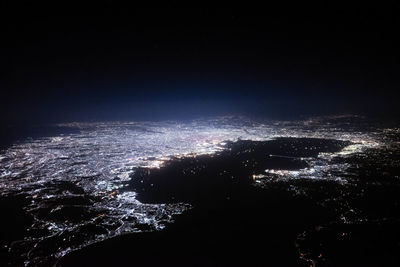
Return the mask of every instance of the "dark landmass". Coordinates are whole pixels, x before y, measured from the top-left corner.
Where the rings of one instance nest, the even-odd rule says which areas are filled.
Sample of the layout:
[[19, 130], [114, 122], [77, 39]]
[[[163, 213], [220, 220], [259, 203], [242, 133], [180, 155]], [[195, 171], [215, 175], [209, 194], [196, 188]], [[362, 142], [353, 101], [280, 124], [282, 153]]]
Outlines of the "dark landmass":
[[12, 254], [9, 253], [9, 245], [13, 242], [21, 239], [25, 236], [27, 229], [32, 223], [33, 219], [24, 212], [23, 207], [30, 201], [23, 196], [12, 196], [7, 197], [0, 197], [0, 208], [2, 215], [2, 219], [0, 219], [0, 266], [2, 266], [13, 261]]

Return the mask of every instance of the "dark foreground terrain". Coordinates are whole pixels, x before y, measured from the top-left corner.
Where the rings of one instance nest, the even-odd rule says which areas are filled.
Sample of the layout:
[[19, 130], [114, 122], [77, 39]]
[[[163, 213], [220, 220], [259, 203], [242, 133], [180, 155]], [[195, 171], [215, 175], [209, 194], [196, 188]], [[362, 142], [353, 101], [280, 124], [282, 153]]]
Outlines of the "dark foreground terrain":
[[148, 203], [165, 203], [184, 202], [189, 203], [194, 207], [180, 216], [163, 231], [128, 234], [97, 243], [69, 254], [57, 263], [61, 266], [311, 266], [400, 266], [400, 208], [399, 171], [398, 167], [399, 153], [391, 148], [378, 152], [372, 149], [361, 155], [333, 159], [334, 163], [351, 163], [344, 173], [338, 173], [348, 181], [344, 184], [327, 178], [336, 172], [322, 174], [327, 176], [314, 179], [286, 179], [278, 177], [263, 178], [261, 183], [256, 183], [254, 175], [261, 174], [267, 169], [296, 170], [310, 167], [306, 159], [316, 158], [320, 152], [337, 152], [351, 143], [337, 140], [294, 138], [281, 138], [265, 142], [241, 141], [227, 144], [229, 149], [216, 155], [178, 158], [169, 161], [159, 169], [138, 169], [125, 189], [138, 192], [138, 200]]

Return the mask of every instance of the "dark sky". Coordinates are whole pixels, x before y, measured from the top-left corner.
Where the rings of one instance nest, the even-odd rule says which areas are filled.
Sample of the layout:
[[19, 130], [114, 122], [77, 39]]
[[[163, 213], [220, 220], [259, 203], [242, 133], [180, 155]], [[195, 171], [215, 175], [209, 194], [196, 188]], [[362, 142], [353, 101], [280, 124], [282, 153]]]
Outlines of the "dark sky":
[[398, 112], [395, 93], [399, 85], [399, 43], [396, 39], [399, 33], [399, 9], [395, 4], [386, 6], [298, 6], [208, 9], [140, 9], [107, 5], [91, 7], [65, 7], [11, 6], [4, 2], [1, 11], [2, 22], [1, 61], [1, 112], [3, 121], [23, 123], [64, 121], [97, 120], [177, 119], [211, 115], [234, 114], [254, 115], [274, 118], [339, 113], [358, 113], [394, 117]]

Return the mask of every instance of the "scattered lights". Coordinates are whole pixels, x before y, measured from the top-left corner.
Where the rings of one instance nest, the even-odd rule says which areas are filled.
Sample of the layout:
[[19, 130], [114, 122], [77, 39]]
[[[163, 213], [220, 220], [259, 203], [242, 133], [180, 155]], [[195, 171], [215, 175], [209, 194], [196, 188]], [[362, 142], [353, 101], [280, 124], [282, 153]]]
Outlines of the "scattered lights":
[[[131, 232], [161, 230], [166, 222], [172, 222], [174, 214], [180, 214], [191, 207], [185, 203], [167, 204], [144, 204], [137, 201], [135, 192], [121, 192], [124, 182], [128, 181], [137, 167], [150, 168], [161, 168], [165, 162], [173, 158], [194, 157], [201, 155], [211, 155], [224, 149], [229, 141], [246, 140], [263, 141], [281, 137], [291, 137], [330, 138], [350, 141], [354, 143], [338, 153], [328, 154], [321, 153], [317, 159], [300, 158], [308, 163], [310, 167], [298, 170], [289, 170], [267, 169], [265, 173], [252, 175], [253, 180], [262, 185], [265, 178], [272, 176], [282, 179], [331, 179], [335, 181], [344, 181], [336, 173], [342, 173], [349, 166], [344, 163], [332, 163], [332, 158], [358, 153], [367, 148], [381, 145], [376, 136], [370, 133], [363, 133], [326, 125], [322, 119], [315, 119], [303, 122], [272, 122], [256, 123], [243, 118], [222, 117], [217, 119], [199, 120], [185, 123], [169, 122], [151, 123], [147, 122], [73, 123], [58, 125], [63, 127], [79, 129], [78, 132], [57, 136], [26, 140], [0, 152], [0, 195], [17, 194], [24, 194], [33, 201], [24, 209], [34, 217], [33, 229], [39, 230], [48, 229], [39, 236], [25, 236], [34, 245], [48, 239], [80, 237], [82, 243], [72, 243], [64, 242], [50, 253], [54, 256], [64, 255], [70, 251], [118, 235]], [[57, 208], [77, 208], [73, 205], [60, 207], [56, 204], [68, 197], [74, 201], [85, 203], [90, 199], [95, 199], [94, 203], [78, 205], [79, 211], [88, 213], [74, 223], [57, 220]], [[99, 234], [88, 235], [83, 229], [95, 223]], [[39, 218], [38, 214], [49, 212], [52, 217]]]

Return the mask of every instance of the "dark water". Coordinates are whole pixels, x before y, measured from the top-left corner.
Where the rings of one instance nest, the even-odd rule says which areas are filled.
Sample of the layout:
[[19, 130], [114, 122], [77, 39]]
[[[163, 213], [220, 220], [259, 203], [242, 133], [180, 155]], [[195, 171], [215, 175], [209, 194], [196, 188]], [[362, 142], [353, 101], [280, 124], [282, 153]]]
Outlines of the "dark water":
[[138, 123], [78, 123], [55, 126], [74, 130], [21, 140], [3, 149], [0, 155], [1, 191], [0, 205], [5, 216], [1, 225], [2, 240], [1, 263], [15, 265], [121, 265], [240, 266], [247, 265], [311, 266], [397, 266], [400, 260], [397, 252], [400, 248], [399, 224], [400, 182], [399, 174], [400, 158], [399, 128], [394, 125], [383, 125], [364, 118], [351, 116], [337, 116], [294, 121], [255, 121], [244, 118], [227, 117], [186, 122]]

